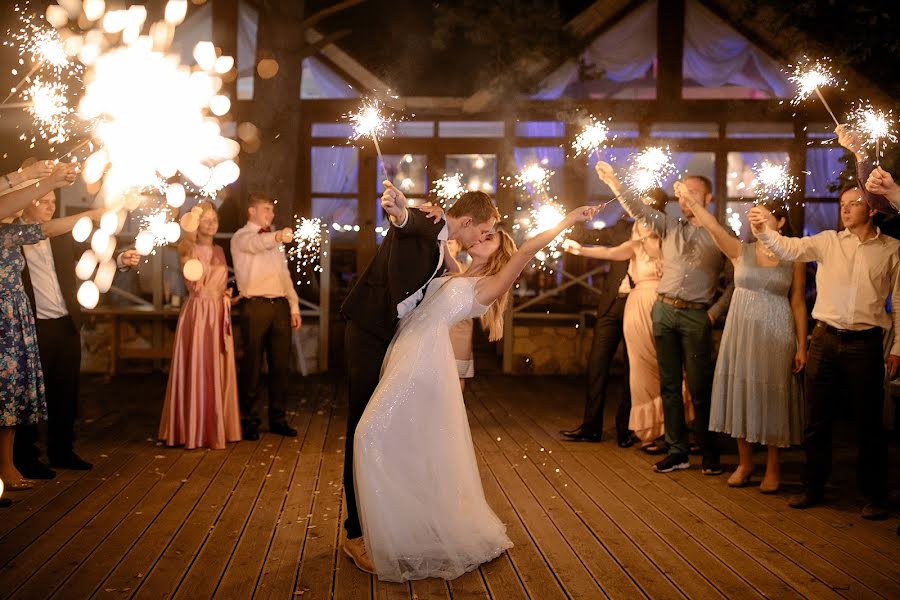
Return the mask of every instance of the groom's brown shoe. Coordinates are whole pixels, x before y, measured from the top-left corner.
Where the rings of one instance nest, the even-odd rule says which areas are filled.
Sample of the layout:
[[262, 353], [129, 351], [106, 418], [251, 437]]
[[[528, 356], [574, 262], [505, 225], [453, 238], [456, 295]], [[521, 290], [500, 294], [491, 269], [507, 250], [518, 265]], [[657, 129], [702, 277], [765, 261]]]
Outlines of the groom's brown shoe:
[[366, 549], [363, 537], [352, 539], [347, 539], [343, 544], [343, 551], [354, 563], [360, 570], [371, 574], [375, 574], [374, 567]]

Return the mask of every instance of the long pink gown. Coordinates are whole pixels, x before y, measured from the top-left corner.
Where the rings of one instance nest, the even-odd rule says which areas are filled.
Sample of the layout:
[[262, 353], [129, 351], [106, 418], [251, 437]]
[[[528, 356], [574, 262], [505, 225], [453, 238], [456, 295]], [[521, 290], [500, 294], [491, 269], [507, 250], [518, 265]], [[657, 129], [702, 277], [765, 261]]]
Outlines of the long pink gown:
[[221, 449], [229, 442], [240, 441], [241, 437], [236, 370], [230, 312], [230, 300], [225, 294], [228, 276], [227, 266], [222, 247], [195, 245], [190, 257], [198, 259], [204, 267], [201, 280], [186, 283], [190, 295], [182, 307], [176, 331], [170, 372], [158, 438], [170, 446], [182, 445], [188, 449], [201, 447]]

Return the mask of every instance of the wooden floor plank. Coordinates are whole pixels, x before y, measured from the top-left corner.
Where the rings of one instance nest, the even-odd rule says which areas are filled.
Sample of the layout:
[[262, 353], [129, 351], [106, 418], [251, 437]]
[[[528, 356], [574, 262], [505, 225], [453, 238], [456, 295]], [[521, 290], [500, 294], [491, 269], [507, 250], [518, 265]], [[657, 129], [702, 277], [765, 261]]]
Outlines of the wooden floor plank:
[[[266, 478], [273, 467], [274, 460], [286, 438], [265, 433], [257, 443], [263, 452], [254, 455], [256, 460], [249, 462], [238, 483], [227, 499], [222, 512], [175, 594], [175, 598], [191, 599], [212, 597], [225, 571], [226, 566], [250, 516]], [[255, 577], [247, 579], [256, 582]]]
[[[144, 468], [138, 473], [119, 491], [111, 497], [92, 495], [89, 502], [82, 502], [67, 523], [58, 523], [53, 529], [53, 536], [43, 536], [22, 554], [32, 562], [41, 561], [37, 569], [22, 569], [23, 572], [31, 570], [30, 584], [20, 590], [23, 598], [32, 597], [35, 589], [46, 589], [48, 582], [62, 583], [92, 550], [104, 540], [114, 527], [130, 514], [141, 500], [170, 469], [175, 469], [176, 475], [183, 476], [192, 470], [197, 461], [180, 454], [171, 453], [160, 455], [151, 455]], [[51, 540], [59, 534], [59, 530], [69, 525], [73, 531], [71, 538], [49, 556], [46, 551]], [[85, 520], [82, 515], [91, 517]]]
[[[195, 505], [190, 509], [187, 518], [181, 523], [174, 523], [176, 531], [161, 553], [147, 570], [131, 570], [140, 581], [133, 597], [150, 600], [160, 598], [171, 598], [174, 594], [221, 515], [243, 472], [257, 463], [267, 451], [261, 442], [241, 442], [231, 451], [223, 467]], [[141, 561], [140, 557], [135, 557], [133, 561]]]
[[[644, 594], [632, 578], [604, 544], [596, 525], [610, 525], [606, 520], [589, 524], [579, 515], [585, 508], [585, 502], [569, 503], [564, 488], [554, 488], [530, 461], [523, 459], [518, 472], [533, 493], [541, 497], [540, 503], [548, 508], [548, 513], [569, 542], [607, 596], [614, 598], [633, 598]], [[484, 405], [481, 399], [474, 395], [469, 407], [482, 425], [487, 425], [493, 432], [503, 432], [495, 442], [498, 448], [505, 444], [509, 452], [515, 452], [515, 457], [525, 451], [513, 440], [508, 429], [499, 423]], [[655, 577], [659, 572], [649, 563], [644, 565], [647, 570], [654, 572], [651, 576]], [[667, 588], [666, 583], [658, 581], [663, 591]], [[667, 595], [671, 590], [658, 592]]]
[[[343, 463], [343, 455], [336, 452], [338, 431], [344, 429], [340, 419], [335, 418], [335, 399], [331, 395], [321, 398], [315, 409], [316, 436], [302, 449], [301, 458], [314, 462], [316, 476], [308, 489], [311, 497], [302, 510], [307, 512], [291, 514], [284, 524], [288, 526], [282, 534], [285, 543], [294, 545], [290, 560], [286, 561], [277, 577], [269, 580], [273, 598], [284, 597], [279, 590], [292, 594], [303, 591], [303, 598], [330, 598], [333, 587], [334, 561], [336, 557], [336, 541], [342, 490], [340, 479]], [[293, 531], [298, 535], [291, 541]]]
[[146, 576], [157, 562], [209, 489], [221, 475], [226, 464], [240, 448], [240, 444], [231, 444], [224, 450], [218, 451], [196, 450], [204, 455], [200, 465], [180, 488], [175, 495], [153, 522], [121, 559], [119, 563], [99, 587], [99, 589], [136, 590], [145, 582]]
[[[194, 474], [208, 455], [204, 452], [186, 454], [179, 451], [179, 456], [174, 466], [158, 479], [144, 497], [123, 517], [105, 539], [83, 558], [82, 562], [71, 576], [62, 583], [56, 595], [63, 598], [67, 597], [69, 588], [88, 591], [87, 596], [101, 588], [102, 583], [154, 522], [170, 501]], [[214, 459], [210, 461], [215, 470], [221, 461]], [[134, 586], [124, 585], [122, 591], [132, 591]], [[41, 587], [35, 587], [36, 594]], [[23, 597], [32, 597], [26, 593]]]
[[[341, 483], [346, 425], [346, 388], [338, 378], [317, 376], [292, 382], [288, 413], [300, 436], [292, 440], [266, 434], [260, 441], [231, 444], [225, 451], [188, 451], [158, 447], [154, 437], [166, 378], [157, 376], [125, 376], [86, 385], [87, 419], [79, 422], [79, 451], [97, 466], [90, 472], [61, 471], [56, 480], [10, 496], [16, 504], [0, 512], [0, 598], [267, 598], [494, 600], [592, 598], [900, 598], [900, 554], [897, 550], [897, 519], [876, 523], [860, 521], [858, 501], [850, 494], [852, 446], [845, 433], [837, 432], [836, 470], [827, 505], [803, 512], [787, 508], [784, 496], [763, 496], [754, 488], [730, 489], [723, 478], [703, 477], [697, 468], [663, 476], [652, 471], [653, 458], [610, 442], [590, 444], [561, 441], [558, 431], [581, 418], [583, 392], [580, 378], [480, 376], [467, 386], [465, 399], [485, 496], [516, 545], [505, 554], [450, 582], [432, 579], [402, 584], [382, 582], [356, 568], [341, 550], [346, 512]], [[795, 450], [783, 453], [786, 487], [793, 488], [804, 456]], [[615, 381], [609, 410], [621, 391]]]

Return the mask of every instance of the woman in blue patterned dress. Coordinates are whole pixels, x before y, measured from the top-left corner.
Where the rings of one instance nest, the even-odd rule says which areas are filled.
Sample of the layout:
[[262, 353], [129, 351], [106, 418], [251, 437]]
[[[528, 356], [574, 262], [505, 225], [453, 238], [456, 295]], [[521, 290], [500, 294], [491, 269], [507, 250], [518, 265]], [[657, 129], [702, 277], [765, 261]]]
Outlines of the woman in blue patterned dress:
[[[99, 219], [101, 211], [95, 211], [53, 220], [44, 224], [0, 223], [0, 478], [8, 490], [26, 489], [34, 485], [21, 477], [13, 464], [12, 451], [16, 425], [20, 423], [36, 423], [46, 419], [46, 404], [34, 322], [30, 304], [22, 284], [21, 273], [25, 263], [20, 247], [70, 231], [77, 220], [86, 214], [94, 219]], [[74, 181], [75, 170], [64, 167], [40, 182], [38, 198]], [[0, 212], [5, 212], [11, 202], [17, 201], [14, 192], [0, 197]]]

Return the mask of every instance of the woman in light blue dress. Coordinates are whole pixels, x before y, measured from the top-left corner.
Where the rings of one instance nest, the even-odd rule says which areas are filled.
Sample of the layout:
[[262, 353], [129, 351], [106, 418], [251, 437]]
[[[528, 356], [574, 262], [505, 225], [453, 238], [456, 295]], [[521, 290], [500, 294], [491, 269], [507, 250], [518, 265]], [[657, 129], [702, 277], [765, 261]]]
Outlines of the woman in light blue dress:
[[[802, 390], [798, 376], [806, 364], [807, 311], [804, 298], [805, 272], [803, 264], [781, 261], [759, 243], [743, 243], [732, 235], [698, 201], [692, 210], [723, 252], [735, 264], [735, 289], [720, 346], [713, 385], [709, 430], [727, 433], [737, 439], [740, 463], [728, 481], [731, 487], [743, 487], [749, 483], [753, 469], [752, 452], [754, 443], [766, 445], [768, 452], [766, 472], [760, 486], [762, 493], [775, 493], [780, 485], [779, 448], [802, 442]], [[785, 207], [778, 204], [767, 206], [772, 213], [770, 226], [786, 235], [791, 235]]]

